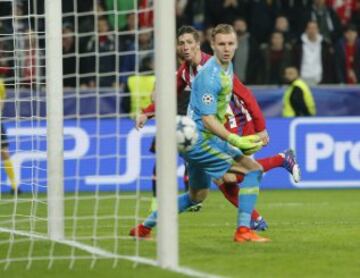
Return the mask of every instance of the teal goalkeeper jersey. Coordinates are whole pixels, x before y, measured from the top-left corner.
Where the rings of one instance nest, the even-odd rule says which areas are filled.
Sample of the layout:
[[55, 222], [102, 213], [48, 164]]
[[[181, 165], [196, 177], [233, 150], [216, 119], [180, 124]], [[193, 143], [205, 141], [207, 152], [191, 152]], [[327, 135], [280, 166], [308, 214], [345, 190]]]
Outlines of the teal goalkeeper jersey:
[[188, 107], [188, 116], [194, 120], [201, 135], [207, 137], [212, 134], [204, 127], [201, 117], [205, 115], [215, 115], [218, 120], [223, 124], [226, 122], [226, 112], [231, 98], [233, 82], [233, 65], [230, 63], [226, 71], [218, 64], [214, 56], [205, 63], [195, 78], [192, 84], [192, 88], [189, 106]]

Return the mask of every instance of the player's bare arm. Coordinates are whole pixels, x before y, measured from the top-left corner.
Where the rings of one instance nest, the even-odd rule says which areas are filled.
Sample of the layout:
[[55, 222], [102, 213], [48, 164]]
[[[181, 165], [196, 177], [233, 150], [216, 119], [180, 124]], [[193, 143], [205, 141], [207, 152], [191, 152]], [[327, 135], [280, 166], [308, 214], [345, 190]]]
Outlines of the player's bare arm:
[[148, 120], [148, 116], [144, 113], [140, 113], [142, 114], [137, 115], [136, 120], [136, 125], [135, 125], [137, 130], [138, 130], [144, 127], [144, 126]]
[[263, 146], [264, 146], [268, 145], [270, 140], [269, 137], [268, 133], [266, 129], [265, 129], [262, 131], [257, 133], [258, 137], [259, 135], [261, 142], [262, 140]]

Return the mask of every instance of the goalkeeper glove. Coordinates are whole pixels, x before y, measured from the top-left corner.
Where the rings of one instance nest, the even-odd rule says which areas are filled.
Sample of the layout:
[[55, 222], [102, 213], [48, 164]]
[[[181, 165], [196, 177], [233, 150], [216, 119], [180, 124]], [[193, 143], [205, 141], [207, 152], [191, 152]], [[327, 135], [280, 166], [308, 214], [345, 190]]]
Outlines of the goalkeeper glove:
[[245, 155], [250, 155], [256, 152], [262, 148], [262, 142], [259, 136], [257, 135], [253, 135], [245, 136], [241, 137], [235, 134], [230, 134], [228, 138], [228, 142], [232, 145], [242, 150]]

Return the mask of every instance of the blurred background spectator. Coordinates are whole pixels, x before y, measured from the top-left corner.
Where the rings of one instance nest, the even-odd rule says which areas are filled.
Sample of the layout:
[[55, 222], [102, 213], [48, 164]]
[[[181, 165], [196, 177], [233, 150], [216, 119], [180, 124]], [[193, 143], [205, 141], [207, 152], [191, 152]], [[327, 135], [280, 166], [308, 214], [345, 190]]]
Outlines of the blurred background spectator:
[[359, 5], [358, 7], [359, 1], [357, 0], [327, 0], [327, 2], [328, 6], [334, 10], [337, 14], [342, 25], [344, 26], [350, 23], [351, 20], [354, 15], [359, 12]]
[[259, 69], [259, 84], [274, 84], [279, 85], [283, 83], [283, 75], [284, 69], [288, 66], [292, 64], [292, 50], [290, 45], [285, 43], [284, 36], [281, 32], [276, 31], [272, 33], [268, 44], [263, 44], [261, 47], [261, 53], [262, 65]]
[[[232, 23], [237, 33], [239, 47], [234, 58], [234, 70], [246, 84], [281, 84], [281, 70], [290, 63], [295, 63], [302, 77], [310, 84], [342, 83], [359, 84], [358, 67], [358, 39], [353, 42], [353, 37], [358, 34], [360, 25], [360, 1], [356, 0], [201, 0], [176, 0], [176, 18], [178, 27], [184, 24], [196, 26], [202, 34], [201, 50], [212, 55], [211, 42], [211, 30], [217, 23]], [[120, 89], [124, 89], [127, 82], [127, 77], [140, 69], [144, 57], [151, 54], [154, 45], [152, 32], [154, 16], [153, 10], [154, 0], [62, 0], [64, 37], [63, 42], [65, 87], [75, 87], [77, 77], [83, 87], [102, 86], [113, 86], [120, 82]], [[32, 45], [27, 34], [30, 24], [32, 28], [31, 33], [37, 34], [39, 48], [44, 48], [44, 37], [38, 34], [44, 31], [45, 26], [42, 17], [21, 17], [29, 12], [44, 13], [44, 0], [33, 1], [17, 0], [14, 11], [11, 2], [0, 0], [0, 49], [7, 49], [0, 54], [3, 58], [1, 68], [10, 67], [6, 74], [9, 79], [14, 75], [12, 69], [16, 57], [18, 65], [27, 66], [27, 71], [19, 68], [17, 73], [20, 77], [29, 81], [37, 68], [33, 63], [43, 65], [33, 57], [36, 46]], [[9, 38], [14, 30], [18, 34], [14, 44]], [[352, 28], [343, 33], [342, 29], [350, 24]], [[13, 22], [11, 17], [14, 12], [16, 16]], [[102, 74], [97, 77], [96, 70]], [[98, 62], [98, 69], [94, 68]]]
[[283, 100], [283, 117], [311, 116], [316, 116], [316, 107], [311, 90], [308, 85], [304, 81], [299, 78], [299, 73], [296, 67], [290, 66], [285, 68], [284, 72], [284, 76], [285, 82], [289, 85], [286, 89], [284, 93]]
[[[135, 1], [133, 0], [105, 0], [105, 6], [107, 10], [111, 12], [108, 17], [110, 24], [112, 29], [116, 30], [120, 30], [124, 28], [127, 23], [127, 19], [126, 18], [128, 13], [133, 13], [136, 7], [135, 5]], [[116, 14], [116, 19], [115, 17]]]
[[339, 37], [341, 33], [341, 27], [339, 19], [335, 11], [326, 5], [326, 0], [314, 0], [312, 5], [308, 8], [304, 10], [301, 16], [302, 22], [302, 28], [304, 28], [310, 20], [318, 22], [318, 27], [320, 32], [324, 38], [333, 42], [336, 42]]
[[352, 25], [348, 25], [344, 30], [344, 34], [342, 39], [338, 43], [336, 46], [336, 55], [335, 55], [337, 79], [340, 83], [351, 84], [355, 84], [359, 83], [360, 79], [360, 41], [358, 37], [358, 32], [356, 26]]
[[249, 31], [252, 35], [260, 44], [268, 41], [270, 33], [272, 32], [274, 24], [274, 20], [278, 10], [280, 4], [279, 1], [267, 0], [257, 0], [253, 1], [249, 1], [248, 13], [246, 13], [247, 18], [249, 25]]
[[63, 54], [63, 86], [66, 87], [76, 87], [76, 78], [77, 60], [75, 52], [75, 40], [73, 26], [69, 23], [65, 23], [63, 26], [63, 36], [62, 40]]
[[247, 24], [244, 18], [236, 18], [233, 24], [234, 29], [237, 35], [238, 46], [235, 52], [234, 61], [234, 71], [237, 75], [243, 82], [251, 84], [255, 84], [258, 78], [257, 75], [261, 63], [260, 59], [258, 43], [247, 30]]
[[210, 27], [207, 27], [203, 35], [203, 41], [201, 43], [201, 50], [206, 53], [210, 55], [213, 55], [213, 51], [211, 47], [211, 39], [213, 27], [209, 26]]
[[285, 42], [286, 43], [290, 44], [290, 46], [293, 46], [296, 42], [296, 36], [292, 31], [290, 28], [289, 22], [286, 16], [282, 15], [280, 15], [275, 18], [274, 31], [280, 32], [283, 34]]
[[145, 28], [144, 27], [138, 31], [137, 38], [137, 43], [128, 44], [123, 50], [126, 54], [120, 57], [120, 87], [125, 88], [127, 81], [128, 76], [139, 70], [142, 64], [145, 57], [149, 56], [153, 57], [154, 46], [153, 45], [153, 33], [151, 29]]
[[297, 45], [295, 51], [295, 61], [300, 73], [301, 78], [310, 85], [316, 85], [322, 83], [326, 84], [335, 83], [333, 56], [333, 49], [330, 42], [325, 39], [319, 32], [319, 28], [316, 21], [308, 21], [305, 31], [302, 35], [300, 40]]
[[220, 23], [232, 24], [235, 19], [240, 16], [245, 16], [246, 12], [247, 1], [241, 0], [213, 0], [209, 1], [206, 1], [204, 6], [205, 20], [205, 26], [214, 26]]
[[116, 87], [116, 77], [115, 79], [116, 72], [115, 35], [110, 30], [109, 24], [106, 17], [99, 17], [97, 20], [97, 31], [95, 35], [91, 37], [86, 46], [87, 55], [82, 60], [82, 73], [86, 74], [82, 81], [82, 86], [93, 88], [97, 86], [104, 87]]

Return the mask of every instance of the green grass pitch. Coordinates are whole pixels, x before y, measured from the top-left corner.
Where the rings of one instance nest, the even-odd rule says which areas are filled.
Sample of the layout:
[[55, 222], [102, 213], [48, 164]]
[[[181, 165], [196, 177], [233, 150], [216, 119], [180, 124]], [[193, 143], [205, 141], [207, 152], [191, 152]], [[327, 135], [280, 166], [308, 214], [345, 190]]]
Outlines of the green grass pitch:
[[[180, 215], [180, 265], [203, 272], [228, 277], [360, 277], [360, 190], [305, 190], [261, 191], [258, 208], [268, 222], [270, 229], [263, 234], [271, 238], [273, 242], [265, 244], [236, 244], [232, 241], [236, 219], [236, 210], [216, 191], [212, 191], [200, 212], [188, 212]], [[184, 277], [183, 275], [161, 270], [155, 267], [143, 265], [134, 266], [132, 262], [119, 260], [114, 268], [114, 260], [103, 260], [90, 256], [85, 252], [71, 247], [38, 240], [31, 241], [26, 237], [15, 236], [11, 257], [16, 258], [23, 257], [25, 261], [13, 262], [4, 270], [5, 263], [0, 263], [0, 277], [34, 277], [38, 278], [53, 277], [118, 277]], [[126, 237], [129, 229], [134, 223], [134, 219], [121, 218], [134, 215], [134, 199], [121, 199], [116, 203], [113, 195], [106, 194], [97, 203], [91, 198], [83, 198], [75, 208], [73, 200], [66, 201], [66, 215], [71, 216], [75, 212], [79, 217], [76, 223], [70, 217], [66, 219], [66, 233], [68, 237], [75, 236], [84, 243], [111, 251], [117, 250], [118, 254], [134, 255], [136, 242]], [[43, 233], [47, 225], [43, 218], [47, 207], [40, 202], [36, 207], [29, 202], [21, 202], [17, 208], [17, 230], [28, 230], [30, 225], [25, 216], [30, 209], [35, 209], [39, 218], [33, 223], [32, 230]], [[3, 195], [0, 201], [0, 227], [12, 227], [6, 218], [11, 215], [12, 207], [8, 202], [10, 198]], [[156, 242], [142, 241], [139, 244], [139, 252], [143, 257], [155, 258]], [[4, 260], [8, 254], [9, 240], [9, 233], [0, 233], [0, 260]], [[53, 250], [54, 261], [48, 270], [49, 260], [31, 261], [30, 270], [26, 270], [30, 257], [48, 256], [49, 250]], [[145, 217], [149, 203], [141, 201], [140, 214]], [[93, 215], [97, 216], [97, 229], [93, 229]], [[112, 239], [116, 231], [120, 238], [116, 243]], [[92, 197], [89, 193], [80, 197]], [[68, 268], [73, 261], [73, 269]], [[122, 216], [115, 219], [113, 215]]]

